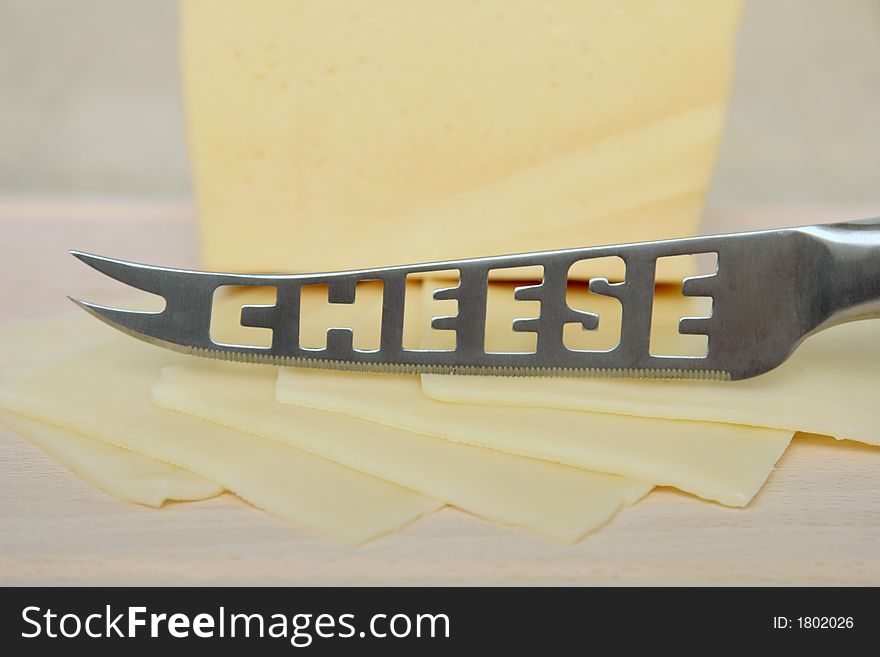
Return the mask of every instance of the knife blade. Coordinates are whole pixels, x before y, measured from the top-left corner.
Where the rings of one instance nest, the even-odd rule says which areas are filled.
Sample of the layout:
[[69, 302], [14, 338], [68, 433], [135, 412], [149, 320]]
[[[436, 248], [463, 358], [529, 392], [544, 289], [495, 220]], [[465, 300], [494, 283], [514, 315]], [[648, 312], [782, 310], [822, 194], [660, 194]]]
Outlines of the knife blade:
[[[269, 275], [208, 272], [151, 266], [71, 250], [78, 259], [115, 280], [165, 298], [165, 308], [158, 312], [130, 311], [73, 299], [85, 311], [133, 337], [180, 352], [221, 359], [301, 367], [410, 373], [484, 374], [515, 376], [579, 376], [737, 380], [759, 375], [781, 364], [808, 335], [842, 322], [880, 316], [880, 218], [861, 221], [617, 245], [580, 248], [327, 273]], [[712, 316], [680, 318], [679, 333], [708, 335], [706, 356], [658, 356], [649, 352], [656, 261], [660, 257], [716, 254], [716, 271], [682, 280], [683, 295], [712, 297]], [[362, 351], [353, 347], [351, 328], [329, 328], [325, 349], [304, 348], [299, 344], [300, 298], [302, 285], [327, 284], [330, 303], [353, 304], [356, 284], [366, 281], [383, 281], [380, 348]], [[588, 282], [590, 292], [618, 299], [623, 309], [619, 344], [609, 351], [575, 351], [564, 346], [563, 326], [574, 323], [595, 331], [601, 319], [597, 314], [571, 308], [565, 301], [570, 269], [583, 260], [618, 256], [625, 264], [625, 278], [617, 283], [598, 276]], [[536, 333], [536, 349], [525, 353], [488, 352], [484, 349], [489, 270], [535, 266], [543, 268], [542, 281], [516, 287], [515, 299], [540, 302], [538, 317], [513, 320], [512, 330]], [[457, 314], [432, 318], [432, 327], [456, 332], [456, 348], [447, 351], [404, 349], [403, 326], [407, 276], [458, 270], [459, 284], [434, 291], [435, 300], [457, 300]], [[241, 325], [272, 329], [272, 343], [266, 347], [220, 344], [211, 339], [210, 322], [214, 292], [220, 286], [271, 286], [277, 290], [274, 305], [244, 305], [241, 314]]]

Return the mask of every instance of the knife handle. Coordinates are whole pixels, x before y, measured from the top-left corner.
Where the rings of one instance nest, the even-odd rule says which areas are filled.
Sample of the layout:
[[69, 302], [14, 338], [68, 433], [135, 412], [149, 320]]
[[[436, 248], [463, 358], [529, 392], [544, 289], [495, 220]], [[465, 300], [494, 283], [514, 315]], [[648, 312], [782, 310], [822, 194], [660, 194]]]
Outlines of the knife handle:
[[817, 328], [825, 328], [841, 323], [863, 319], [880, 318], [880, 217], [860, 221], [809, 227], [801, 230], [821, 242], [825, 249], [824, 261], [813, 263], [813, 267], [824, 267], [825, 272], [818, 271], [810, 284], [819, 286], [822, 293], [815, 295], [816, 303], [821, 304], [823, 313], [828, 318]]

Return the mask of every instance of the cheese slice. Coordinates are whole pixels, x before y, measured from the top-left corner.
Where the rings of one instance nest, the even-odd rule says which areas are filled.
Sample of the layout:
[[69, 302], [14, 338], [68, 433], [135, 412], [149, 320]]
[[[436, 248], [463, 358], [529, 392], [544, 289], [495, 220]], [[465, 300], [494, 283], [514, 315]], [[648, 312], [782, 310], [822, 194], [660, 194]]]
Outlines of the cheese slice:
[[88, 437], [65, 429], [9, 413], [0, 413], [0, 424], [43, 450], [80, 477], [118, 499], [158, 508], [168, 500], [187, 501], [207, 499], [221, 494], [224, 490], [221, 485], [188, 471]]
[[543, 408], [503, 408], [470, 404], [450, 404], [423, 397], [417, 377], [379, 374], [340, 373], [311, 370], [282, 369], [277, 384], [277, 397], [282, 402], [342, 413], [422, 434], [597, 471], [621, 474], [633, 479], [679, 488], [701, 497], [734, 506], [745, 506], [759, 490], [789, 443], [792, 432], [712, 423], [682, 422]]
[[70, 429], [100, 440], [189, 470], [217, 482], [257, 508], [345, 544], [357, 544], [396, 529], [439, 507], [440, 503], [428, 497], [293, 448], [158, 408], [150, 404], [149, 389], [164, 365], [182, 362], [187, 358], [124, 337], [43, 367], [33, 369], [0, 386], [0, 407], [46, 422]]
[[44, 319], [16, 321], [0, 324], [0, 377], [7, 378], [20, 369], [27, 368], [56, 359], [70, 350], [73, 342], [76, 349], [99, 345], [113, 337], [115, 332], [110, 328], [96, 323], [93, 318], [79, 311]]
[[[184, 0], [182, 18], [183, 87], [199, 217], [202, 261], [206, 269], [246, 271], [324, 271], [681, 236], [696, 231], [721, 129], [730, 80], [740, 0], [642, 2], [637, 0], [450, 1], [343, 3], [318, 0]], [[621, 269], [601, 273], [620, 279]]]
[[[760, 429], [714, 423], [676, 422], [542, 408], [500, 408], [473, 403], [449, 404], [423, 397], [416, 377], [375, 374], [357, 374], [283, 368], [279, 374], [276, 393], [280, 401], [348, 414], [427, 435], [598, 471], [621, 474], [642, 481], [673, 486], [707, 499], [742, 507], [754, 497], [791, 440], [792, 431]], [[488, 286], [486, 348], [495, 351], [527, 351], [534, 348], [534, 335], [511, 330], [514, 318], [537, 316], [539, 304], [514, 300], [515, 284], [495, 283]], [[585, 283], [572, 285], [567, 294], [569, 306], [599, 314], [599, 330], [588, 331], [572, 326], [564, 333], [571, 349], [609, 349], [619, 340], [620, 303], [614, 299], [591, 293]], [[677, 316], [706, 313], [699, 300], [671, 291], [658, 294], [655, 326], [660, 350], [691, 353], [700, 348], [700, 340], [677, 334]], [[454, 345], [454, 332], [430, 329], [430, 317], [455, 312], [448, 301], [433, 301], [432, 291], [445, 283], [428, 279], [422, 283], [419, 314], [421, 348], [448, 349]], [[484, 391], [504, 390], [510, 379], [499, 377], [448, 376], [436, 378], [453, 388], [459, 384], [469, 390], [478, 379]], [[536, 379], [522, 378], [526, 385]]]
[[[548, 407], [672, 419], [722, 422], [826, 435], [880, 445], [880, 408], [877, 403], [877, 373], [880, 366], [880, 320], [865, 320], [832, 328], [808, 338], [785, 363], [770, 372], [754, 378], [735, 382], [713, 382], [558, 378], [554, 379], [422, 376], [422, 390], [431, 397], [442, 401], [515, 407]], [[664, 327], [674, 327], [682, 311], [673, 304], [664, 306]], [[689, 337], [667, 333], [660, 341], [670, 345]]]
[[[44, 451], [82, 478], [117, 498], [157, 508], [168, 500], [185, 501], [211, 498], [223, 492], [222, 486], [193, 473], [90, 438], [84, 435], [8, 413], [1, 413], [0, 424]], [[112, 332], [101, 328], [91, 318], [77, 314], [58, 318], [11, 323], [0, 326], [0, 374], [7, 379], [17, 370], [51, 360], [70, 348], [72, 343], [87, 346], [105, 341]]]
[[640, 499], [653, 486], [614, 475], [600, 474], [432, 438], [333, 413], [280, 404], [274, 399], [276, 368], [220, 362], [201, 361], [163, 369], [161, 378], [152, 388], [154, 403], [300, 448], [423, 493], [490, 520], [524, 528], [558, 541], [570, 543], [607, 522], [619, 509]]

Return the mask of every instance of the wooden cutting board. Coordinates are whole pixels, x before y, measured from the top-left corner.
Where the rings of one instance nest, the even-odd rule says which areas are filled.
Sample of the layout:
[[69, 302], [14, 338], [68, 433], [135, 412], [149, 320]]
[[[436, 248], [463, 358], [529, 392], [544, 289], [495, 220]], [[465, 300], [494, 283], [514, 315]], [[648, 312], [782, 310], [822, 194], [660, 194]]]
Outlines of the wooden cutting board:
[[[0, 427], [0, 584], [290, 584], [378, 584], [393, 585], [496, 584], [598, 585], [617, 584], [880, 584], [880, 449], [828, 439], [797, 438], [756, 500], [746, 510], [730, 509], [661, 487], [575, 546], [565, 547], [446, 508], [401, 531], [355, 550], [341, 548], [248, 507], [230, 495], [199, 503], [171, 504], [157, 511], [115, 500], [81, 480], [28, 443]], [[125, 294], [124, 288], [77, 263], [65, 250], [75, 248], [153, 264], [188, 266], [196, 264], [195, 224], [187, 204], [32, 200], [0, 201], [0, 321], [54, 316], [72, 310], [65, 294], [103, 302]], [[795, 224], [867, 214], [850, 211], [767, 212], [715, 217], [715, 225]]]

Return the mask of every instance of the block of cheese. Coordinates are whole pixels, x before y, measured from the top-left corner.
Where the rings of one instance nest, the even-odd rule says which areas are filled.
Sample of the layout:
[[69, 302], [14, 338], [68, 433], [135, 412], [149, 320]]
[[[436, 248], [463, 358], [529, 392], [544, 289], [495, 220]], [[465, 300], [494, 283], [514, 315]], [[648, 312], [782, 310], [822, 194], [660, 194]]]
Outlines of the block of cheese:
[[[210, 480], [170, 464], [154, 460], [134, 452], [110, 445], [71, 431], [8, 413], [0, 413], [0, 424], [33, 444], [60, 462], [77, 475], [117, 498], [157, 508], [168, 500], [187, 501], [211, 498], [223, 492], [222, 486]], [[26, 368], [56, 358], [73, 344], [87, 346], [105, 341], [111, 333], [80, 313], [58, 318], [11, 323], [0, 326], [0, 377], [7, 380], [17, 369]]]
[[880, 320], [866, 320], [834, 327], [810, 337], [778, 368], [756, 378], [733, 382], [701, 383], [686, 381], [634, 381], [587, 379], [544, 379], [532, 381], [509, 378], [489, 383], [480, 376], [463, 380], [449, 377], [423, 376], [423, 391], [437, 399], [469, 403], [568, 408], [662, 418], [714, 421], [801, 431], [880, 445], [880, 409], [877, 402], [877, 374], [880, 369]]
[[153, 400], [157, 405], [191, 414], [305, 450], [418, 491], [486, 519], [526, 529], [557, 541], [570, 543], [606, 523], [619, 509], [642, 498], [653, 486], [615, 475], [602, 474], [433, 438], [335, 413], [281, 404], [275, 400], [276, 367], [195, 360], [187, 364], [163, 369], [161, 378], [152, 388]]
[[325, 271], [689, 235], [695, 231], [710, 175], [728, 93], [740, 0], [668, 0], [664, 2], [585, 0], [447, 0], [326, 2], [321, 0], [184, 0], [182, 16], [183, 87], [200, 227], [202, 265], [209, 269], [251, 271]]
[[125, 337], [26, 372], [0, 386], [0, 408], [79, 432], [88, 436], [189, 470], [219, 483], [249, 503], [273, 515], [343, 543], [354, 545], [394, 530], [439, 507], [440, 503], [426, 496], [279, 443], [152, 406], [148, 392], [163, 366], [183, 362], [187, 358]]

